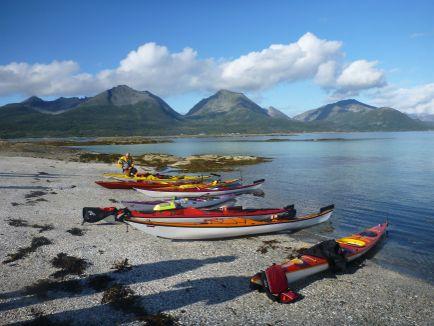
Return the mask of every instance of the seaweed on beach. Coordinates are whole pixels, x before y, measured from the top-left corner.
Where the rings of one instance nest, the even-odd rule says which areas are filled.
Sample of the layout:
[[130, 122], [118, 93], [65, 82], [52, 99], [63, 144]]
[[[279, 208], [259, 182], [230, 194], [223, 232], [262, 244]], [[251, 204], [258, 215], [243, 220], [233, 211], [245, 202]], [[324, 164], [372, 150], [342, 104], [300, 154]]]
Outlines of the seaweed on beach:
[[298, 257], [308, 248], [306, 247], [300, 247], [302, 248], [294, 249], [293, 250], [290, 254], [288, 254], [286, 258], [289, 259], [293, 259]]
[[51, 275], [55, 278], [62, 278], [68, 275], [82, 275], [89, 264], [86, 260], [72, 256], [70, 256], [65, 253], [58, 253], [56, 257], [51, 260], [52, 266], [61, 269]]
[[36, 228], [40, 229], [39, 230], [39, 234], [40, 233], [54, 229], [54, 226], [50, 224], [38, 225], [40, 224], [32, 224], [31, 227]]
[[97, 275], [90, 278], [87, 283], [88, 283], [89, 287], [90, 287], [96, 291], [100, 291], [105, 290], [108, 288], [110, 283], [113, 282], [114, 279], [111, 277], [107, 275]]
[[109, 304], [117, 310], [121, 310], [125, 312], [138, 313], [142, 313], [143, 309], [138, 303], [138, 297], [132, 289], [127, 286], [118, 283], [114, 283], [113, 285], [104, 292], [101, 302], [103, 304]]
[[49, 326], [54, 325], [44, 313], [44, 312], [41, 311], [36, 309], [37, 308], [31, 308], [31, 313], [34, 318], [34, 319], [23, 323], [22, 325], [30, 326], [37, 326], [35, 325], [42, 326]]
[[248, 158], [244, 159], [235, 159], [223, 157], [219, 157], [215, 159], [198, 158], [192, 159], [184, 163], [177, 166], [182, 173], [192, 173], [209, 172], [232, 171], [237, 167], [247, 165], [254, 165], [260, 163], [268, 162], [272, 159], [263, 157], [257, 157], [252, 159]]
[[37, 190], [38, 191], [32, 191], [24, 196], [27, 199], [43, 196], [48, 194], [46, 192]]
[[31, 312], [34, 319], [26, 322], [20, 323], [21, 325], [32, 326], [55, 326], [53, 325], [65, 326], [72, 325], [71, 321], [67, 320], [61, 321], [56, 320], [55, 322], [50, 320], [48, 316], [44, 314], [44, 312], [39, 310], [35, 308], [31, 308]]
[[39, 233], [40, 233], [54, 229], [54, 226], [50, 224], [42, 224], [44, 225], [36, 224], [29, 224], [26, 220], [20, 219], [10, 219], [9, 218], [8, 223], [10, 226], [19, 227], [29, 227], [39, 229]]
[[112, 267], [115, 271], [116, 272], [122, 272], [133, 269], [132, 268], [132, 267], [129, 263], [128, 258], [126, 258], [124, 259], [119, 261], [115, 261]]
[[262, 254], [263, 254], [267, 253], [269, 249], [273, 250], [278, 248], [278, 244], [281, 242], [278, 240], [274, 239], [272, 240], [264, 240], [262, 245], [257, 249], [257, 252], [259, 252]]
[[107, 163], [114, 163], [118, 161], [119, 155], [117, 154], [94, 153], [81, 153], [78, 158], [80, 162], [84, 162], [86, 163], [90, 162]]
[[39, 141], [38, 144], [48, 145], [53, 146], [83, 146], [106, 145], [120, 145], [143, 144], [148, 144], [169, 143], [174, 142], [170, 139], [161, 139], [149, 138], [141, 136], [132, 136], [127, 138], [123, 137], [101, 137], [89, 140], [49, 140]]
[[115, 199], [110, 198], [109, 201], [112, 203], [117, 203], [119, 202]]
[[150, 314], [143, 315], [136, 318], [140, 321], [144, 322], [145, 325], [156, 326], [172, 326], [179, 325], [178, 319], [168, 314], [162, 313], [161, 312], [154, 315]]
[[31, 191], [31, 192], [25, 195], [27, 205], [33, 205], [39, 202], [46, 202], [49, 200], [45, 200], [47, 199], [40, 197], [46, 195], [49, 193], [42, 191]]
[[35, 252], [38, 248], [43, 246], [52, 244], [52, 241], [48, 239], [45, 237], [34, 237], [32, 240], [31, 245], [27, 247], [19, 248], [16, 253], [9, 254], [6, 256], [10, 257], [2, 262], [5, 264], [19, 260], [24, 258], [30, 254], [30, 253]]
[[155, 315], [150, 314], [140, 305], [140, 298], [130, 287], [117, 283], [115, 283], [104, 292], [101, 302], [103, 304], [108, 304], [116, 310], [120, 310], [125, 313], [130, 313], [135, 315], [137, 320], [144, 322], [147, 325], [178, 325], [177, 319], [169, 315], [163, 313], [159, 313]]
[[78, 280], [57, 281], [53, 281], [49, 279], [43, 279], [38, 281], [28, 286], [26, 286], [24, 290], [27, 295], [33, 295], [39, 298], [47, 298], [49, 291], [57, 292], [62, 291], [60, 292], [75, 293], [80, 293], [84, 288], [80, 281]]
[[83, 236], [85, 234], [85, 230], [75, 227], [72, 228], [66, 231], [67, 232], [71, 234], [71, 235], [78, 236]]
[[28, 222], [26, 220], [20, 219], [10, 219], [9, 218], [8, 223], [10, 226], [19, 227], [28, 227]]

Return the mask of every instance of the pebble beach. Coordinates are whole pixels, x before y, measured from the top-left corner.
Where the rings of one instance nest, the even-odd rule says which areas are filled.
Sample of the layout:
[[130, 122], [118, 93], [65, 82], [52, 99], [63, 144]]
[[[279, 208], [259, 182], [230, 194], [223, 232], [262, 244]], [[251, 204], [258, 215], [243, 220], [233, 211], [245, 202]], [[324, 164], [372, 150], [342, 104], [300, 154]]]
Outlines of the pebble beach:
[[[173, 241], [149, 236], [123, 224], [103, 223], [81, 226], [81, 209], [86, 206], [120, 206], [120, 200], [139, 200], [143, 198], [140, 194], [130, 190], [112, 190], [101, 188], [94, 183], [105, 172], [116, 171], [114, 166], [106, 163], [84, 163], [33, 157], [23, 157], [14, 153], [0, 156], [0, 279], [0, 324], [35, 323], [85, 325], [118, 324], [248, 325], [355, 325], [432, 325], [434, 321], [434, 287], [431, 283], [396, 272], [377, 265], [374, 259], [367, 258], [351, 264], [346, 273], [334, 274], [327, 272], [294, 284], [291, 288], [303, 296], [302, 300], [289, 305], [274, 303], [262, 293], [249, 290], [249, 278], [272, 263], [284, 261], [298, 249], [311, 245], [288, 233], [217, 241]], [[124, 294], [124, 302], [110, 300], [109, 292], [114, 289]], [[58, 263], [68, 256], [70, 264]]]

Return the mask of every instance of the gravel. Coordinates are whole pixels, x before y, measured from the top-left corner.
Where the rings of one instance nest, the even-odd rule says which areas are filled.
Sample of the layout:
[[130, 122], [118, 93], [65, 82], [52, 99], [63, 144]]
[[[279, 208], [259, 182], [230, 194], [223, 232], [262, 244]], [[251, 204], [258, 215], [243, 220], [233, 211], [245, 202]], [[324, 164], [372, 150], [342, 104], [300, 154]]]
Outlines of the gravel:
[[[53, 243], [38, 248], [27, 256], [14, 262], [0, 265], [0, 324], [18, 323], [44, 316], [54, 323], [65, 321], [75, 324], [136, 324], [136, 316], [101, 303], [105, 286], [92, 288], [87, 283], [96, 276], [110, 276], [109, 280], [128, 287], [138, 296], [139, 303], [150, 314], [164, 313], [177, 319], [180, 324], [241, 325], [255, 324], [292, 325], [367, 325], [382, 324], [405, 325], [434, 325], [434, 293], [432, 284], [378, 266], [373, 258], [352, 266], [348, 273], [336, 275], [325, 273], [293, 285], [292, 288], [304, 296], [301, 301], [288, 305], [273, 303], [263, 294], [249, 290], [249, 277], [274, 262], [280, 262], [294, 250], [307, 245], [288, 234], [283, 234], [218, 241], [186, 242], [154, 238], [122, 224], [81, 225], [81, 209], [85, 206], [114, 206], [108, 199], [125, 200], [140, 200], [142, 195], [130, 190], [107, 190], [93, 183], [105, 172], [115, 171], [113, 166], [106, 164], [88, 164], [27, 157], [0, 157], [0, 260], [5, 261], [7, 255], [29, 245], [33, 238], [40, 236], [39, 229], [9, 225], [9, 219], [24, 219], [30, 224], [49, 225], [54, 226], [42, 234]], [[60, 252], [88, 261], [83, 275], [68, 275], [59, 280], [49, 276], [59, 271], [51, 262]], [[25, 288], [43, 279], [55, 282], [79, 280], [84, 290], [66, 292], [51, 289], [45, 297], [26, 293]], [[132, 267], [122, 272], [113, 269], [113, 264], [126, 259]], [[74, 235], [67, 232], [73, 228], [83, 229], [83, 235]], [[273, 244], [261, 253], [258, 249], [271, 240]], [[36, 190], [45, 193], [37, 196]]]

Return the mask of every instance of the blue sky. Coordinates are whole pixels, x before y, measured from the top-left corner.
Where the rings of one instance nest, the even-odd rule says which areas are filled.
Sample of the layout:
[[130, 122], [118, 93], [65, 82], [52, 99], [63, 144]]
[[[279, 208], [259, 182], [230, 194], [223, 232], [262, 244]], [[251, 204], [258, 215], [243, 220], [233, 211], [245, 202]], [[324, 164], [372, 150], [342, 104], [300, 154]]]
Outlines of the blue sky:
[[[273, 105], [291, 115], [319, 106], [335, 99], [353, 97], [380, 105], [393, 106], [408, 112], [432, 112], [434, 103], [434, 1], [309, 1], [185, 1], [7, 1], [0, 1], [0, 104], [23, 99], [34, 93], [44, 99], [64, 95], [91, 95], [104, 88], [121, 81], [141, 90], [145, 87], [161, 96], [178, 111], [185, 112], [199, 100], [222, 87], [244, 92], [263, 106]], [[307, 32], [309, 41], [318, 44], [309, 56], [322, 55], [319, 60], [306, 63], [314, 68], [292, 66], [299, 58], [289, 50], [270, 50], [262, 55], [249, 54], [266, 50], [273, 44], [296, 44]], [[335, 61], [332, 79], [318, 81], [318, 67], [329, 60]], [[339, 42], [338, 48], [324, 52], [322, 41]], [[127, 74], [120, 63], [132, 51], [136, 51], [124, 65], [130, 69]], [[151, 54], [156, 56], [154, 66], [150, 66], [148, 58]], [[364, 62], [345, 71], [352, 63], [360, 60]], [[141, 70], [155, 70], [155, 74], [139, 73]], [[139, 47], [152, 42], [156, 43], [139, 51]], [[183, 52], [186, 47], [191, 48], [194, 54]], [[423, 97], [423, 102], [415, 102], [414, 97]], [[105, 70], [111, 71], [105, 76], [98, 75]], [[270, 60], [276, 66], [267, 67]], [[181, 64], [188, 68], [177, 70]], [[44, 75], [34, 77], [35, 71]], [[183, 62], [176, 53], [183, 54]], [[283, 70], [287, 72], [273, 79]], [[26, 66], [10, 65], [15, 62]], [[247, 60], [237, 60], [247, 55]], [[53, 65], [53, 60], [62, 63]], [[362, 75], [368, 70], [369, 76]]]

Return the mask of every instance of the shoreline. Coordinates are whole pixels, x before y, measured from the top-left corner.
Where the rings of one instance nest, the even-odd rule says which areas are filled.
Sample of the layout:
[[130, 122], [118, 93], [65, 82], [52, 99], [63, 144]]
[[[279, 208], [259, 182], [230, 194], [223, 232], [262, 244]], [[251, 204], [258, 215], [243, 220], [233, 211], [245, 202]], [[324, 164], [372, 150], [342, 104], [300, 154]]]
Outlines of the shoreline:
[[[224, 172], [233, 171], [242, 166], [258, 164], [268, 162], [273, 159], [265, 157], [243, 155], [212, 155], [208, 154], [198, 155], [192, 155], [184, 157], [160, 153], [146, 153], [141, 155], [135, 155], [134, 159], [137, 166], [141, 165], [147, 168], [153, 168], [158, 170], [168, 168], [176, 170], [182, 173]], [[64, 142], [59, 143], [57, 142], [52, 143], [48, 142], [37, 143], [0, 141], [0, 156], [21, 156], [53, 159], [71, 162], [94, 163], [109, 163], [114, 164], [121, 155], [95, 152], [73, 147], [63, 146]]]
[[421, 133], [430, 133], [434, 132], [434, 129], [430, 130], [405, 130], [383, 131], [301, 131], [284, 133], [286, 132], [268, 133], [235, 133], [213, 134], [184, 134], [162, 135], [148, 135], [142, 136], [138, 135], [126, 136], [72, 136], [54, 137], [50, 136], [32, 137], [8, 138], [0, 138], [0, 141], [19, 142], [23, 141], [38, 142], [46, 140], [60, 140], [71, 139], [82, 140], [112, 138], [118, 139], [131, 138], [139, 138], [159, 140], [183, 138], [207, 138], [212, 137], [219, 138], [240, 137], [244, 138], [258, 136], [294, 136], [306, 134], [354, 134], [377, 133], [412, 133], [416, 132]]
[[[74, 324], [94, 324], [133, 323], [137, 316], [110, 303], [101, 303], [107, 291], [104, 287], [90, 287], [97, 276], [100, 281], [108, 277], [115, 283], [131, 289], [137, 297], [134, 302], [147, 312], [146, 318], [159, 318], [167, 323], [175, 319], [181, 324], [268, 324], [285, 325], [290, 320], [295, 325], [323, 323], [326, 319], [331, 324], [429, 324], [434, 317], [431, 307], [434, 300], [434, 286], [426, 282], [382, 267], [375, 263], [375, 257], [351, 265], [347, 273], [334, 275], [327, 272], [297, 283], [290, 287], [304, 296], [302, 300], [289, 306], [272, 303], [263, 293], [251, 292], [248, 287], [248, 278], [273, 262], [278, 262], [308, 244], [296, 238], [304, 231], [293, 234], [279, 234], [219, 241], [174, 241], [150, 237], [130, 227], [127, 233], [124, 225], [81, 225], [81, 208], [85, 206], [115, 206], [110, 200], [141, 199], [140, 193], [110, 190], [97, 187], [92, 181], [99, 179], [102, 173], [114, 170], [112, 165], [101, 163], [84, 163], [17, 156], [9, 156], [0, 161], [2, 195], [0, 201], [1, 248], [0, 253], [2, 261], [20, 248], [28, 248], [34, 238], [46, 237], [51, 243], [36, 248], [21, 259], [3, 265], [1, 270], [0, 319], [2, 324], [44, 318], [51, 322], [70, 321]], [[81, 275], [66, 275], [62, 278], [55, 278], [60, 269], [52, 264], [59, 253], [87, 261]], [[30, 293], [28, 287], [41, 280], [49, 280], [53, 283], [45, 283], [47, 292], [40, 288]], [[118, 270], [114, 265], [128, 258], [127, 266]], [[27, 225], [18, 224], [10, 225], [11, 219], [27, 221]], [[69, 232], [74, 228], [82, 229], [82, 235], [75, 235]], [[239, 204], [253, 199], [242, 197]]]

